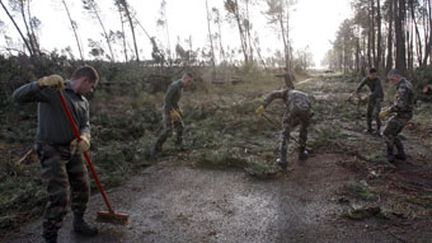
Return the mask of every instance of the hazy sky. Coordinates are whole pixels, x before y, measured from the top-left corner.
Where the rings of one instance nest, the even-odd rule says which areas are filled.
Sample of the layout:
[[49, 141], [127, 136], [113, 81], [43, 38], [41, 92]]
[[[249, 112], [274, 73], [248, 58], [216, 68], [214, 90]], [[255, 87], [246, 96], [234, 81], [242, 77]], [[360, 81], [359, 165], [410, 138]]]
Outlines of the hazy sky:
[[[330, 1], [318, 0], [298, 0], [291, 18], [291, 31], [292, 43], [295, 49], [309, 46], [314, 56], [315, 63], [319, 64], [325, 53], [331, 47], [329, 41], [333, 39], [341, 21], [351, 15], [350, 0], [334, 0]], [[205, 6], [205, 0], [167, 0], [167, 9], [168, 23], [172, 47], [176, 45], [178, 36], [182, 42], [192, 34], [193, 48], [203, 47], [208, 41]], [[60, 49], [70, 46], [77, 57], [78, 54], [74, 38], [70, 29], [70, 25], [60, 0], [52, 1], [44, 0], [32, 1], [33, 15], [38, 17], [43, 22], [40, 34], [40, 42], [43, 49], [50, 50], [55, 48]], [[275, 29], [268, 24], [266, 18], [262, 15], [264, 0], [258, 0], [262, 6], [253, 9], [251, 21], [254, 29], [258, 34], [264, 54], [273, 53], [277, 49], [282, 50], [282, 44]], [[156, 0], [151, 1], [129, 0], [130, 5], [137, 11], [137, 17], [151, 35], [157, 37], [162, 44], [167, 45], [165, 32], [155, 25], [159, 15], [160, 1]], [[66, 0], [72, 13], [72, 18], [78, 23], [81, 40], [84, 44], [84, 49], [87, 56], [90, 49], [87, 45], [87, 38], [102, 40], [99, 25], [86, 14], [82, 8], [80, 0]], [[102, 17], [108, 29], [120, 30], [119, 16], [112, 5], [113, 0], [99, 0], [98, 3], [102, 11]], [[224, 44], [233, 47], [239, 46], [239, 36], [236, 27], [224, 22], [222, 32]], [[137, 28], [138, 45], [141, 50], [141, 59], [150, 59], [151, 47], [150, 43], [141, 30]], [[2, 9], [0, 9], [0, 20], [6, 23], [6, 34], [16, 37], [16, 31]], [[216, 7], [220, 9], [224, 18], [223, 0], [209, 0], [209, 7]], [[5, 44], [4, 37], [0, 36], [0, 48], [4, 50]], [[122, 60], [123, 56], [118, 52], [117, 59]], [[114, 47], [120, 51], [120, 46]], [[216, 31], [216, 25], [212, 29]]]

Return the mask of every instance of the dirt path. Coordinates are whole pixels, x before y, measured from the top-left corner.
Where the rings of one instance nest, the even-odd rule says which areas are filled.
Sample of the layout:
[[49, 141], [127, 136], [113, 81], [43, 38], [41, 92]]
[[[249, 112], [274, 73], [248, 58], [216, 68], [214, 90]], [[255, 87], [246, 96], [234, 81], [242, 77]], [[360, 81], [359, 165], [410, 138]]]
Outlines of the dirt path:
[[[288, 173], [279, 175], [267, 180], [257, 180], [240, 170], [226, 169], [222, 170], [197, 168], [182, 157], [164, 157], [156, 164], [138, 173], [123, 185], [109, 192], [110, 197], [119, 210], [130, 214], [131, 222], [126, 228], [103, 224], [99, 225], [101, 233], [95, 238], [81, 238], [71, 231], [71, 214], [65, 220], [65, 224], [60, 233], [59, 242], [273, 242], [432, 242], [432, 222], [431, 205], [432, 177], [430, 161], [430, 149], [417, 139], [415, 134], [408, 133], [410, 159], [405, 163], [390, 165], [382, 159], [382, 142], [380, 138], [363, 134], [362, 121], [348, 116], [357, 113], [350, 107], [343, 108], [340, 104], [343, 97], [339, 95], [320, 95], [326, 86], [331, 87], [331, 81], [313, 83], [316, 79], [309, 79], [301, 84], [317, 97], [317, 104], [321, 105], [315, 133], [311, 135], [311, 142], [319, 147], [311, 158], [304, 163], [298, 163], [293, 152]], [[40, 242], [41, 222], [39, 220], [22, 227], [20, 232], [6, 236], [1, 242]], [[346, 215], [354, 209], [378, 209], [379, 213], [363, 216], [358, 220], [347, 219]], [[104, 209], [99, 195], [93, 195], [87, 216], [92, 220], [97, 210]], [[331, 132], [323, 133], [330, 122]], [[317, 134], [328, 139], [320, 142]]]
[[[414, 234], [412, 225], [384, 226], [375, 221], [367, 222], [353, 222], [341, 216], [346, 208], [338, 202], [337, 192], [350, 180], [355, 176], [352, 172], [336, 164], [355, 159], [333, 154], [322, 154], [318, 157], [313, 157], [304, 164], [292, 163], [291, 172], [272, 180], [263, 181], [251, 179], [242, 171], [205, 170], [176, 165], [176, 161], [164, 161], [146, 170], [134, 177], [122, 187], [110, 192], [110, 197], [120, 210], [130, 213], [131, 223], [126, 227], [115, 227], [108, 225], [100, 225], [101, 231], [99, 237], [88, 239], [77, 236], [71, 230], [71, 215], [66, 218], [64, 227], [60, 233], [60, 242], [236, 242], [396, 242]], [[20, 233], [9, 237], [5, 242], [40, 242], [40, 221], [24, 227]], [[92, 217], [98, 209], [102, 208], [99, 195], [94, 195], [92, 199], [88, 215]], [[419, 242], [426, 242], [432, 237], [432, 233], [420, 230], [422, 235], [416, 235]]]

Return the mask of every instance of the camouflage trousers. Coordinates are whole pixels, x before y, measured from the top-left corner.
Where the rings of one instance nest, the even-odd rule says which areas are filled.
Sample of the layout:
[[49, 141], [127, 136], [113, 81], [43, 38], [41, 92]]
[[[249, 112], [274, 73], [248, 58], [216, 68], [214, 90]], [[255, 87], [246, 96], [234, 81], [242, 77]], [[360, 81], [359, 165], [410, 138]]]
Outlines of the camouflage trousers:
[[[43, 223], [43, 233], [44, 237], [49, 238], [57, 235], [57, 231], [61, 228], [62, 222], [67, 212], [67, 207], [70, 201], [72, 210], [75, 213], [84, 214], [89, 200], [90, 192], [90, 187], [88, 173], [87, 169], [81, 154], [72, 155], [69, 150], [69, 146], [53, 146], [46, 144], [37, 144], [36, 148], [41, 165], [42, 173], [42, 180], [47, 189], [48, 196]], [[69, 188], [71, 191], [69, 194]]]
[[403, 149], [403, 146], [401, 141], [398, 135], [403, 129], [412, 117], [412, 113], [409, 113], [405, 114], [399, 114], [392, 117], [391, 117], [386, 126], [384, 129], [383, 134], [385, 142], [387, 146], [392, 151], [395, 145], [398, 149]]
[[368, 129], [372, 129], [372, 121], [375, 120], [377, 127], [377, 129], [378, 131], [381, 126], [381, 122], [379, 118], [379, 114], [381, 110], [381, 105], [382, 99], [378, 98], [369, 98], [366, 115], [367, 125]]
[[183, 136], [184, 125], [182, 120], [173, 121], [171, 118], [170, 112], [164, 110], [163, 114], [163, 129], [159, 136], [158, 136], [157, 140], [155, 144], [155, 149], [159, 151], [161, 150], [163, 145], [168, 138], [168, 137], [172, 136], [174, 128], [176, 132], [176, 143], [177, 145], [181, 145], [183, 141]]
[[280, 137], [280, 141], [279, 150], [280, 156], [279, 156], [281, 163], [287, 163], [287, 149], [290, 137], [291, 131], [300, 125], [299, 144], [299, 152], [302, 153], [306, 148], [307, 135], [308, 131], [307, 130], [310, 123], [311, 114], [310, 110], [293, 110], [295, 111], [285, 113], [283, 118], [282, 131]]

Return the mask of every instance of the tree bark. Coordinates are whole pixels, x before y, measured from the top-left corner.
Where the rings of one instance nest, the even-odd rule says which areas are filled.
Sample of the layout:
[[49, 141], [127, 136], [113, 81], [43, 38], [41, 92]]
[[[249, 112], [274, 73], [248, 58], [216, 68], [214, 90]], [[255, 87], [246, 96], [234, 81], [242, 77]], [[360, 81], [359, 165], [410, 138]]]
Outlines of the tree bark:
[[206, 0], [205, 5], [206, 5], [207, 21], [208, 34], [209, 36], [211, 51], [211, 55], [212, 73], [212, 81], [214, 80], [216, 73], [215, 54], [214, 50], [213, 37], [211, 29], [211, 17], [208, 6], [208, 0]]
[[129, 23], [133, 39], [134, 48], [137, 62], [138, 61], [140, 61], [139, 57], [139, 53], [136, 40], [135, 29], [132, 17], [130, 12], [129, 7], [126, 1], [127, 0], [119, 0], [119, 1], [122, 6], [124, 10]]
[[380, 70], [382, 70], [383, 66], [382, 59], [383, 61], [382, 50], [382, 24], [381, 7], [380, 0], [377, 0], [377, 42], [377, 60], [375, 64], [376, 68], [377, 68]]
[[422, 45], [422, 41], [421, 39], [419, 30], [415, 14], [414, 0], [409, 0], [410, 7], [411, 13], [411, 17], [413, 21], [416, 35], [416, 39], [417, 59], [419, 66], [423, 66], [423, 56], [422, 49], [423, 49]]
[[110, 52], [111, 60], [113, 62], [115, 62], [115, 58], [111, 43], [110, 38], [110, 37], [107, 32], [99, 13], [98, 9], [96, 7], [94, 2], [92, 3], [90, 3], [90, 7], [91, 7], [94, 13], [97, 20], [98, 20], [99, 24], [101, 27], [107, 44]]
[[403, 27], [404, 25], [404, 16], [405, 12], [404, 10], [405, 0], [398, 0], [398, 7], [395, 8], [396, 12], [397, 12], [395, 20], [396, 43], [396, 68], [403, 74], [405, 74], [406, 70], [406, 58], [405, 39]]
[[30, 56], [34, 56], [33, 50], [30, 45], [28, 41], [25, 37], [23, 33], [17, 24], [15, 20], [6, 7], [2, 1], [3, 0], [0, 0], [0, 3], [8, 16], [14, 25], [20, 36], [26, 46], [28, 51], [29, 51]]
[[393, 40], [392, 42], [393, 33], [394, 13], [394, 7], [395, 9], [394, 3], [395, 5], [394, 1], [390, 1], [389, 8], [389, 23], [387, 41], [387, 51], [386, 70], [387, 72], [392, 68], [393, 64]]
[[65, 8], [69, 21], [71, 25], [71, 27], [73, 31], [77, 46], [81, 60], [84, 60], [83, 54], [83, 50], [82, 50], [78, 34], [76, 28], [76, 26], [74, 22], [71, 17], [69, 9], [65, 1], [66, 0], [62, 0], [63, 5]]

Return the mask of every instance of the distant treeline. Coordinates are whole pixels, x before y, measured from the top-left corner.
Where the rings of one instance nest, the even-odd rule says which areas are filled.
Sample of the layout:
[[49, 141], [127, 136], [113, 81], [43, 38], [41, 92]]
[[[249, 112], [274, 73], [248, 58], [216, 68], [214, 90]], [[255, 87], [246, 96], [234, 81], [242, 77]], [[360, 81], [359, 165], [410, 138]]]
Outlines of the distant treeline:
[[332, 48], [328, 53], [325, 63], [334, 69], [342, 70], [346, 72], [363, 72], [369, 67], [377, 67], [382, 74], [394, 66], [407, 75], [411, 75], [417, 66], [423, 68], [432, 64], [432, 19], [431, 0], [353, 0], [352, 5], [354, 12], [354, 16], [346, 20], [341, 24]]

